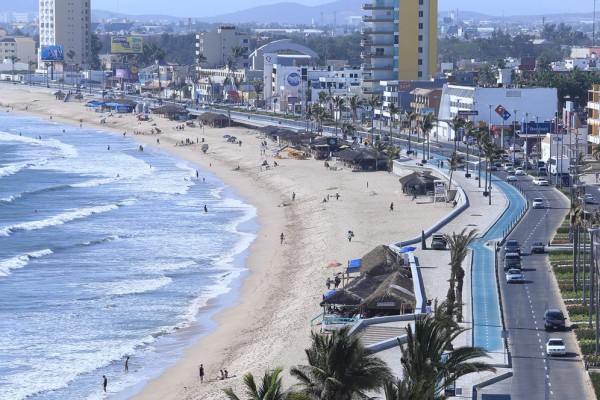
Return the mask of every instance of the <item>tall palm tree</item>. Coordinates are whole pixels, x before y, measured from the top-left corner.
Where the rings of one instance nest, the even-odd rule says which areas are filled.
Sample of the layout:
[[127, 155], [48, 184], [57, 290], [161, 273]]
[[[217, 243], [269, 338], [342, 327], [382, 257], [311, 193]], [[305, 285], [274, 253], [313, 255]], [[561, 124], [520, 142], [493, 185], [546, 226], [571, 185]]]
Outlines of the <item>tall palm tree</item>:
[[232, 46], [230, 50], [231, 59], [233, 59], [234, 60], [236, 69], [237, 69], [238, 61], [239, 58], [245, 55], [246, 51], [245, 47], [239, 46]]
[[11, 79], [14, 83], [15, 79], [15, 63], [20, 61], [20, 59], [15, 55], [11, 55], [10, 57], [12, 68], [12, 72]]
[[341, 118], [341, 113], [344, 107], [345, 103], [345, 99], [341, 96], [334, 96], [332, 100], [333, 108], [333, 112], [335, 128], [335, 136], [337, 136], [338, 122]]
[[400, 110], [400, 109], [394, 102], [390, 102], [388, 106], [388, 111], [390, 115], [390, 121], [389, 126], [390, 134], [389, 141], [390, 145], [392, 145], [392, 141], [393, 135], [392, 130], [394, 118], [394, 116], [398, 114]]
[[577, 194], [575, 193], [571, 202], [569, 219], [570, 217], [570, 229], [572, 237], [572, 244], [573, 258], [572, 262], [573, 284], [573, 290], [577, 291], [578, 275], [579, 270], [578, 266], [580, 234], [580, 228], [582, 223], [583, 209], [582, 205], [577, 198]]
[[[74, 50], [70, 49], [71, 50], [67, 51], [66, 55], [70, 62], [69, 65], [71, 65], [71, 73], [72, 71], [72, 66], [73, 60], [76, 54]], [[72, 77], [71, 78], [71, 84], [73, 84]], [[63, 80], [64, 78], [64, 70], [63, 72]], [[52, 79], [54, 79], [53, 76]]]
[[434, 398], [435, 394], [435, 387], [429, 382], [419, 381], [421, 382], [416, 382], [406, 379], [397, 379], [399, 380], [387, 382], [384, 388], [385, 400], [420, 400]]
[[[482, 145], [484, 154], [488, 168], [486, 168], [485, 187], [485, 191], [489, 191], [488, 181], [491, 187], [491, 177], [492, 179], [491, 170], [491, 166], [498, 150], [492, 139], [488, 135], [484, 136]], [[487, 178], [489, 174], [489, 179]]]
[[409, 121], [408, 146], [408, 150], [411, 150], [411, 135], [413, 127], [413, 121], [416, 121], [418, 116], [418, 114], [417, 113], [413, 111], [414, 112], [409, 113], [407, 117], [408, 121]]
[[320, 105], [324, 105], [327, 101], [327, 92], [325, 91], [320, 91], [318, 94], [318, 101]]
[[407, 329], [407, 341], [405, 345], [399, 342], [402, 353], [401, 362], [403, 369], [404, 379], [413, 383], [433, 388], [434, 393], [427, 392], [422, 395], [421, 400], [432, 400], [441, 397], [446, 382], [453, 382], [463, 376], [476, 372], [495, 371], [494, 367], [484, 362], [472, 360], [488, 356], [486, 351], [482, 348], [466, 346], [457, 348], [450, 352], [445, 351], [452, 348], [452, 342], [467, 330], [456, 325], [449, 325], [439, 321], [430, 314], [420, 314], [415, 320], [414, 329], [409, 325]]
[[386, 363], [366, 348], [359, 336], [349, 334], [350, 328], [345, 327], [326, 336], [313, 332], [311, 336], [312, 340], [311, 348], [305, 350], [307, 357], [308, 365], [295, 366], [291, 370], [291, 374], [299, 380], [303, 392], [315, 399], [324, 400], [347, 400], [367, 398], [365, 392], [381, 387], [392, 378], [392, 374]]
[[199, 52], [196, 56], [196, 63], [198, 67], [200, 67], [207, 62], [207, 57], [201, 52]]
[[451, 255], [450, 264], [451, 268], [450, 289], [454, 290], [453, 286], [456, 281], [456, 290], [455, 295], [457, 322], [462, 322], [462, 294], [465, 272], [462, 265], [469, 251], [469, 246], [473, 241], [477, 235], [477, 230], [473, 229], [467, 233], [467, 228], [465, 228], [459, 233], [452, 232], [452, 235], [445, 235], [445, 238], [449, 246]]
[[32, 76], [33, 68], [36, 64], [36, 62], [34, 61], [28, 61], [28, 65], [29, 81], [30, 86], [32, 83]]
[[[245, 394], [248, 400], [313, 400], [305, 394], [283, 389], [282, 380], [280, 375], [283, 370], [282, 367], [277, 367], [274, 371], [265, 371], [265, 372], [260, 384], [256, 383], [254, 376], [250, 373], [244, 374], [244, 384], [246, 389]], [[227, 388], [223, 390], [229, 400], [242, 400], [235, 393], [232, 388]]]
[[362, 107], [363, 105], [363, 100], [357, 95], [353, 95], [349, 100], [349, 104], [352, 114], [352, 122], [354, 123], [357, 118], [357, 109]]
[[160, 73], [160, 65], [164, 60], [166, 55], [165, 51], [161, 48], [157, 46], [153, 49], [152, 58], [154, 60], [157, 67], [158, 75], [158, 81], [159, 85], [158, 92], [159, 98], [161, 97], [162, 89], [162, 85]]
[[356, 128], [351, 122], [345, 121], [344, 121], [341, 126], [341, 130], [343, 139], [347, 141], [348, 136], [352, 136], [356, 133], [357, 129]]
[[457, 170], [460, 165], [461, 161], [460, 157], [456, 151], [454, 151], [451, 155], [451, 156], [448, 160], [448, 165], [450, 173], [449, 178], [449, 189], [447, 190], [451, 191], [453, 173]]
[[464, 125], [465, 134], [466, 142], [466, 147], [467, 151], [466, 158], [466, 173], [469, 173], [469, 144], [472, 140], [471, 141], [472, 137], [476, 135], [477, 129], [475, 125], [472, 121], [466, 121]]
[[387, 145], [381, 140], [377, 140], [373, 142], [371, 142], [371, 146], [375, 153], [375, 171], [379, 170], [378, 169], [378, 166], [379, 156], [385, 152], [387, 148]]
[[[381, 100], [377, 95], [373, 95], [368, 99], [367, 103], [371, 110], [371, 132], [373, 132], [375, 128], [374, 124], [375, 110], [377, 106], [378, 108], [381, 104]], [[371, 136], [371, 140], [373, 143], [373, 133]]]
[[458, 149], [458, 138], [457, 134], [460, 128], [464, 127], [466, 120], [462, 118], [457, 115], [452, 120], [448, 122], [448, 124], [452, 129], [454, 132], [455, 151], [459, 150]]
[[[256, 94], [257, 100], [257, 102], [260, 102], [260, 95], [263, 91], [264, 87], [264, 82], [262, 78], [256, 78], [251, 81], [252, 85]], [[258, 106], [258, 104], [255, 105]]]
[[[433, 113], [429, 113], [424, 116], [419, 123], [423, 136], [424, 141], [423, 144], [423, 157], [422, 162], [425, 163], [427, 162], [427, 156], [425, 152], [425, 147], [426, 141], [429, 149], [429, 136], [431, 131], [437, 122], [437, 120]], [[424, 139], [427, 135], [427, 140]]]

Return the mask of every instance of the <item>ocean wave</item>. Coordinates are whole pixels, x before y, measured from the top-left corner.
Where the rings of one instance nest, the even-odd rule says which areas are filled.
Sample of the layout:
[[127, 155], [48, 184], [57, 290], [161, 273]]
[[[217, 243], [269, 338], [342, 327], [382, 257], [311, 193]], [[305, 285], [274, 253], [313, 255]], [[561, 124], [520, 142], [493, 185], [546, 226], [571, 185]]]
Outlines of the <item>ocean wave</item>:
[[37, 165], [41, 165], [40, 163], [44, 163], [47, 161], [45, 160], [37, 162], [18, 163], [10, 164], [6, 166], [0, 168], [0, 177], [6, 177], [17, 173], [23, 170], [28, 169]]
[[71, 145], [63, 143], [58, 140], [53, 138], [40, 140], [36, 139], [26, 136], [20, 136], [15, 133], [9, 133], [4, 131], [0, 131], [0, 141], [9, 142], [18, 142], [36, 146], [45, 147], [55, 149], [60, 151], [59, 157], [64, 158], [71, 158], [76, 157], [78, 153], [75, 147]]
[[77, 244], [76, 246], [81, 247], [91, 246], [93, 245], [102, 244], [110, 241], [114, 241], [122, 238], [118, 235], [113, 235], [106, 237]]
[[115, 282], [108, 282], [96, 283], [88, 285], [89, 288], [102, 294], [108, 296], [123, 296], [133, 294], [139, 294], [154, 291], [160, 288], [169, 285], [174, 281], [171, 278], [164, 276], [158, 278], [144, 279], [133, 280], [133, 279], [126, 280]]
[[49, 249], [45, 249], [43, 250], [37, 251], [13, 257], [9, 259], [0, 262], [0, 276], [5, 276], [9, 275], [11, 270], [15, 269], [19, 269], [24, 267], [28, 264], [29, 260], [35, 258], [39, 258], [53, 253], [53, 251]]
[[75, 220], [85, 218], [91, 215], [111, 211], [119, 208], [119, 206], [115, 204], [106, 205], [79, 209], [63, 213], [46, 219], [26, 222], [0, 228], [0, 235], [7, 236], [17, 231], [24, 230], [29, 231], [42, 229], [63, 224]]
[[26, 191], [1, 199], [0, 201], [5, 202], [13, 202], [13, 201], [26, 196], [34, 195], [53, 191], [65, 189], [71, 187], [71, 185], [63, 184], [65, 185], [59, 185], [42, 188], [34, 190]]

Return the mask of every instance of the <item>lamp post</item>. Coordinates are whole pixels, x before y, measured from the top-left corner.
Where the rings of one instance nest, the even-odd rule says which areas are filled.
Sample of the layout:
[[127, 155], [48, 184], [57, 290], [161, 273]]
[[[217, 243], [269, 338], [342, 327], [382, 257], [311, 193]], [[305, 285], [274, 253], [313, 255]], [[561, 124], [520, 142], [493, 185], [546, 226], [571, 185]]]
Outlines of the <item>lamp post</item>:
[[590, 237], [590, 273], [589, 271], [590, 281], [589, 289], [590, 293], [590, 299], [588, 313], [588, 327], [592, 329], [592, 315], [594, 310], [595, 300], [596, 295], [595, 294], [596, 283], [595, 280], [595, 268], [594, 266], [596, 262], [595, 247], [596, 244], [594, 240], [595, 233], [599, 232], [600, 228], [588, 228], [588, 232]]
[[539, 162], [541, 159], [541, 141], [539, 123], [539, 116], [535, 116], [536, 122], [537, 143], [537, 159], [538, 163], [537, 167], [539, 167]]
[[[525, 122], [525, 133], [527, 148], [528, 151], [529, 149], [529, 145], [528, 147], [529, 142], [528, 133], [529, 119], [528, 118], [529, 113], [527, 112], [525, 112], [525, 117], [526, 115]], [[525, 166], [526, 171], [528, 171], [529, 157], [526, 153], [525, 155], [526, 159], [527, 162]]]
[[516, 136], [517, 136], [516, 132], [517, 114], [518, 110], [515, 109], [514, 111], [513, 130], [513, 152], [512, 150], [513, 156], [513, 166], [514, 166], [516, 155]]

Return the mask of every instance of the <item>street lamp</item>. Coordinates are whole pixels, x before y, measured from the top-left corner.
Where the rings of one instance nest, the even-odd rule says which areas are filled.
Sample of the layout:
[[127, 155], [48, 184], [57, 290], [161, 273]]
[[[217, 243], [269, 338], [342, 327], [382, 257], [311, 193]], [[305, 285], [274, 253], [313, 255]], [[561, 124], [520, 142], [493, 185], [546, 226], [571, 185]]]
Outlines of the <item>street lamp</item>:
[[[527, 146], [527, 150], [529, 150], [529, 144], [528, 131], [529, 121], [528, 117], [529, 113], [527, 111], [525, 114], [526, 118], [525, 119], [525, 138]], [[527, 161], [525, 166], [526, 171], [530, 170], [529, 169], [529, 156], [526, 154], [525, 153], [526, 161]]]
[[513, 164], [514, 166], [516, 155], [516, 139], [517, 135], [516, 132], [517, 114], [518, 110], [515, 109], [514, 112], [513, 131]]

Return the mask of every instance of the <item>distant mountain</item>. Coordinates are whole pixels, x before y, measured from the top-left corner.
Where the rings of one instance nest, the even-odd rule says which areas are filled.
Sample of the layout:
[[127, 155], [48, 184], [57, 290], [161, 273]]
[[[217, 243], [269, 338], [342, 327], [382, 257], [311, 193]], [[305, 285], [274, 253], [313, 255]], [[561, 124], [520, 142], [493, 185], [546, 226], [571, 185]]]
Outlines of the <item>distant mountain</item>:
[[242, 11], [220, 15], [208, 18], [202, 18], [203, 21], [210, 22], [247, 23], [273, 23], [275, 22], [283, 24], [308, 24], [313, 22], [317, 24], [332, 24], [335, 19], [337, 25], [343, 25], [348, 24], [349, 18], [353, 16], [357, 16], [365, 14], [361, 7], [365, 0], [338, 0], [319, 6], [307, 6], [291, 2], [284, 2], [266, 6], [257, 6]]

